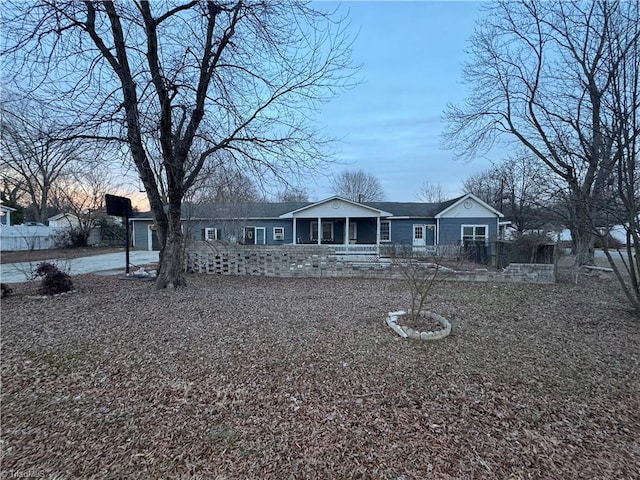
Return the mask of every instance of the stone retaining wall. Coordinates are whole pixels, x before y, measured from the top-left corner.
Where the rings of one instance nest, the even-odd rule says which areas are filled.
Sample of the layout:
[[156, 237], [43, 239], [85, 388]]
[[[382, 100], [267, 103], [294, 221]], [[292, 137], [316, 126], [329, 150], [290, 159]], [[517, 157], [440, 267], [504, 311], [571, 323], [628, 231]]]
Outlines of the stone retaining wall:
[[356, 277], [376, 277], [388, 275], [391, 262], [376, 261], [364, 262], [340, 260], [334, 249], [324, 246], [263, 246], [245, 245], [223, 246], [201, 242], [187, 249], [186, 267], [189, 272], [234, 275], [254, 275], [288, 277], [319, 277], [324, 276], [335, 277], [339, 276]]
[[532, 264], [512, 263], [506, 267], [501, 271], [490, 271], [482, 270], [454, 272], [448, 279], [459, 281], [474, 281], [508, 283], [555, 283], [555, 267], [551, 264]]
[[[204, 242], [198, 242], [188, 247], [186, 253], [186, 271], [201, 273], [231, 275], [254, 275], [284, 277], [347, 277], [402, 278], [400, 273], [388, 258], [373, 260], [371, 256], [363, 257], [363, 261], [347, 261], [328, 246], [287, 245], [275, 246], [234, 245], [230, 246]], [[450, 272], [442, 273], [442, 280], [523, 283], [555, 283], [555, 271], [553, 265], [532, 264], [511, 264], [502, 271], [496, 272], [484, 270]]]

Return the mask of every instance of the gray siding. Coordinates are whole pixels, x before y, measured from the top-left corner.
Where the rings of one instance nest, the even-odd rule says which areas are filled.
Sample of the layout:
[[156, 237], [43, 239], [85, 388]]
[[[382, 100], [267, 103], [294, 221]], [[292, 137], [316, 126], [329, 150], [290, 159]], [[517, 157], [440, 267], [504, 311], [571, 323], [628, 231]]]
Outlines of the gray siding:
[[153, 221], [149, 220], [136, 220], [135, 222], [131, 222], [133, 226], [131, 233], [133, 239], [134, 245], [134, 250], [148, 250], [148, 229], [150, 225], [153, 225]]
[[[279, 220], [281, 219], [265, 220], [243, 219], [241, 220], [202, 220], [187, 222], [183, 222], [189, 231], [189, 237], [194, 240], [203, 240], [204, 228], [217, 228], [219, 232], [219, 240], [226, 241], [230, 241], [234, 238], [238, 241], [242, 240], [243, 227], [261, 227], [265, 228], [266, 244], [273, 245], [288, 243], [292, 243], [292, 225], [290, 220]], [[273, 227], [284, 227], [284, 240], [274, 240]]]
[[498, 228], [498, 217], [485, 217], [483, 218], [441, 218], [439, 223], [440, 227], [439, 244], [444, 245], [459, 245], [461, 242], [461, 229], [462, 225], [488, 225], [488, 229], [489, 241], [496, 239]]
[[[407, 219], [395, 220], [391, 219], [390, 228], [391, 226], [391, 243], [396, 244], [400, 244], [411, 245], [413, 242], [413, 225], [436, 225], [435, 219], [419, 218]], [[428, 246], [434, 243], [433, 235], [433, 231], [427, 230], [427, 238], [426, 240]]]
[[[266, 245], [277, 245], [293, 243], [293, 223], [291, 219], [278, 219], [256, 220], [247, 220], [203, 220], [183, 222], [185, 234], [192, 240], [202, 240], [204, 228], [219, 228], [219, 240], [228, 241], [235, 237], [240, 241], [243, 226], [265, 227]], [[459, 245], [461, 240], [461, 225], [488, 225], [489, 240], [495, 240], [498, 230], [498, 217], [486, 217], [484, 218], [441, 218], [440, 222], [439, 245]], [[391, 243], [411, 245], [413, 240], [413, 225], [419, 224], [430, 225], [436, 225], [435, 219], [420, 218], [390, 220], [391, 238]], [[357, 233], [358, 243], [365, 244], [375, 243], [376, 233], [376, 222], [369, 219], [354, 219], [357, 223]], [[148, 227], [153, 224], [152, 220], [135, 220], [133, 234], [135, 249], [145, 251], [148, 247]], [[298, 243], [310, 243], [310, 223], [313, 219], [298, 219], [297, 224], [297, 231]], [[334, 221], [334, 243], [343, 244], [344, 234], [344, 219], [322, 219], [326, 221]], [[284, 240], [274, 240], [273, 233], [273, 227], [284, 227]], [[433, 244], [433, 231], [427, 230], [427, 245]]]

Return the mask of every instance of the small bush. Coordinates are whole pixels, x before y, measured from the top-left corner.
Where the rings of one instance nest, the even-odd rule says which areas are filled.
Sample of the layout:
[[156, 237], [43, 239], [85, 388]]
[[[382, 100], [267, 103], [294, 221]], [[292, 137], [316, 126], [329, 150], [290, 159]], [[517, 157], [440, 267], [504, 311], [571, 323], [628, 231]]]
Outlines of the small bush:
[[1, 293], [1, 297], [3, 298], [9, 295], [13, 292], [12, 288], [10, 288], [7, 284], [1, 283], [0, 285]]
[[553, 256], [555, 243], [549, 236], [542, 234], [523, 234], [516, 237], [511, 243], [509, 258], [511, 263], [553, 263]]
[[624, 244], [619, 240], [614, 237], [609, 233], [606, 238], [604, 237], [597, 237], [594, 244], [594, 248], [605, 248], [605, 244], [608, 249], [616, 250], [614, 249], [620, 249], [624, 247]]
[[88, 242], [90, 231], [79, 227], [74, 228], [69, 228], [63, 230], [57, 234], [54, 240], [56, 247], [61, 248], [79, 248], [88, 246]]
[[48, 295], [52, 295], [67, 292], [73, 289], [73, 283], [70, 276], [66, 273], [62, 271], [55, 265], [47, 262], [43, 262], [37, 265], [35, 273], [35, 277], [42, 277], [42, 279], [39, 291], [41, 294]]

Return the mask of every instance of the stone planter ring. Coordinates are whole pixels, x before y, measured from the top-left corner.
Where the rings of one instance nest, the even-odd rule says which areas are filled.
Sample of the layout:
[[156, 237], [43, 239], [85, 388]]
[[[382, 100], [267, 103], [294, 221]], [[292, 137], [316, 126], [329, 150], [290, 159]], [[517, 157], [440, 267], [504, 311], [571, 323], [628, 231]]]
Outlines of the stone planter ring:
[[385, 323], [400, 336], [403, 338], [407, 338], [427, 341], [443, 339], [451, 333], [451, 323], [443, 317], [437, 314], [430, 312], [421, 312], [421, 315], [434, 320], [442, 325], [443, 329], [435, 331], [417, 331], [407, 326], [399, 325], [398, 322], [398, 318], [408, 313], [402, 310], [401, 311], [389, 312]]

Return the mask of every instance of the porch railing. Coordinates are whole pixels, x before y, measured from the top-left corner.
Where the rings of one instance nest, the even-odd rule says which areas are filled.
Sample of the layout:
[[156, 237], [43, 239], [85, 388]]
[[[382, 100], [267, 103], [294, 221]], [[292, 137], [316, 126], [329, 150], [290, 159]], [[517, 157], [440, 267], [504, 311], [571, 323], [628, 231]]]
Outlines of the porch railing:
[[460, 257], [463, 251], [463, 247], [459, 245], [438, 245], [416, 246], [405, 244], [393, 244], [389, 245], [380, 245], [380, 255], [389, 257], [398, 256], [430, 257], [451, 258]]
[[375, 245], [353, 244], [346, 245], [342, 244], [343, 245], [337, 244], [339, 245], [330, 245], [331, 248], [335, 250], [337, 254], [378, 254], [378, 247]]

